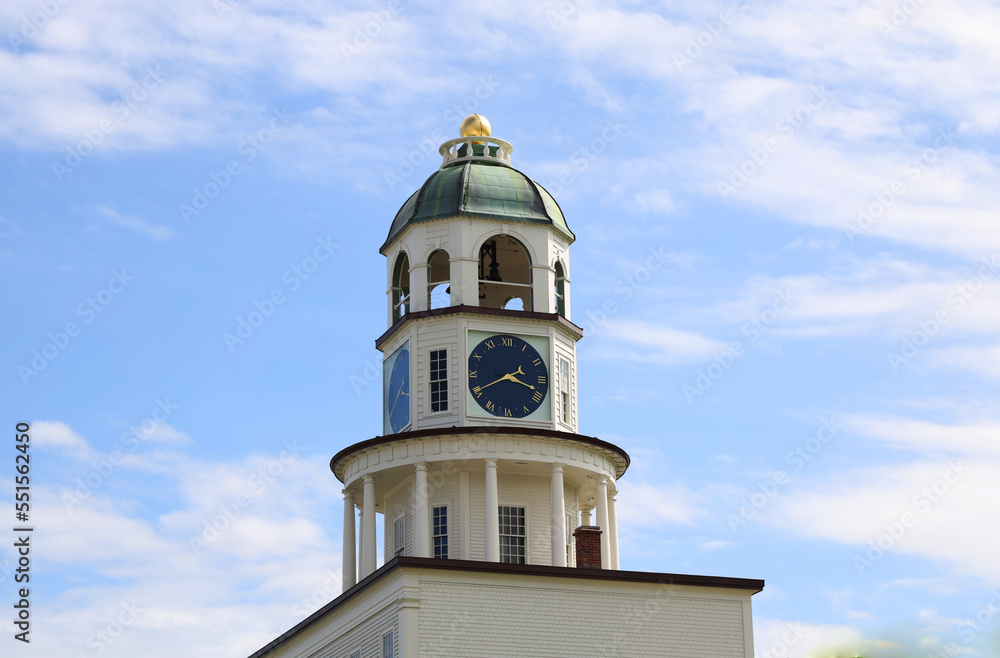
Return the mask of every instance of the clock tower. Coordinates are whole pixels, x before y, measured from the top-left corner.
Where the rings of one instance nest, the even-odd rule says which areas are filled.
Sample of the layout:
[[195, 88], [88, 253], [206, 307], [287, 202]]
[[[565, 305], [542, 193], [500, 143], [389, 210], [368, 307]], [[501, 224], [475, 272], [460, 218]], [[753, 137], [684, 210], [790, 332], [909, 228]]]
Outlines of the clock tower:
[[571, 321], [570, 246], [575, 239], [556, 200], [544, 188], [511, 165], [512, 144], [492, 136], [489, 121], [473, 114], [462, 123], [459, 136], [440, 145], [442, 164], [397, 212], [380, 251], [386, 258], [386, 331], [375, 342], [383, 356], [383, 436], [340, 451], [330, 465], [344, 483], [346, 527], [353, 523], [355, 506], [361, 507], [359, 556], [345, 551], [344, 586], [354, 585], [355, 573], [362, 578], [375, 569], [375, 513], [384, 514], [384, 555], [452, 558], [561, 566], [573, 565], [576, 552], [571, 532], [581, 524], [600, 526], [604, 567], [618, 568], [615, 485], [630, 461], [621, 448], [577, 433], [576, 345], [583, 331]]
[[556, 201], [544, 188], [510, 165], [513, 146], [491, 136], [488, 120], [474, 114], [463, 123], [461, 137], [447, 141], [440, 148], [444, 163], [404, 204], [395, 217], [381, 251], [387, 260], [386, 308], [388, 331], [375, 342], [385, 356], [383, 426], [385, 435], [413, 430], [481, 424], [575, 432], [577, 425], [575, 343], [583, 334], [570, 320], [569, 247], [575, 239]]
[[[620, 570], [616, 486], [630, 464], [625, 450], [579, 431], [575, 346], [583, 331], [572, 322], [569, 248], [575, 239], [557, 202], [544, 188], [511, 165], [512, 144], [491, 136], [490, 123], [477, 114], [464, 120], [459, 137], [441, 144], [442, 165], [401, 205], [380, 251], [386, 258], [386, 331], [374, 342], [383, 355], [382, 435], [344, 448], [331, 458], [330, 468], [343, 485], [343, 593], [255, 652], [251, 658], [403, 658], [422, 656], [642, 656], [687, 655], [753, 658], [750, 596], [764, 587], [761, 580]], [[378, 563], [378, 516], [382, 516], [382, 565]]]

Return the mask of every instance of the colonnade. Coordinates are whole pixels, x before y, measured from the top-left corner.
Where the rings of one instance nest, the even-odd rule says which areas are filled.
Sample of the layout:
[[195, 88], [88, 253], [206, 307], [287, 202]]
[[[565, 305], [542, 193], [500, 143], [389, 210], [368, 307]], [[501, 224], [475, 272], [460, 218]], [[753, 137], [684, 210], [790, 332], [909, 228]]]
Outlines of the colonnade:
[[[344, 488], [343, 565], [343, 587], [345, 591], [375, 571], [377, 566], [375, 478], [371, 473], [363, 476], [362, 500], [357, 501], [352, 491]], [[594, 476], [597, 490], [595, 505], [581, 509], [581, 525], [592, 525], [592, 512], [596, 507], [597, 525], [601, 528], [602, 568], [619, 570], [616, 492], [608, 490], [608, 479], [602, 476]], [[413, 505], [413, 557], [431, 557], [431, 521], [427, 480], [428, 466], [426, 462], [415, 464], [415, 485]], [[492, 562], [500, 562], [499, 492], [497, 461], [487, 458], [484, 462], [485, 538], [484, 560]], [[551, 565], [567, 567], [566, 541], [567, 531], [566, 525], [564, 473], [562, 464], [552, 464], [550, 513], [551, 523]], [[460, 559], [473, 559], [469, 550], [470, 493], [469, 472], [459, 472], [459, 501]], [[356, 505], [361, 509], [359, 536], [356, 549]]]

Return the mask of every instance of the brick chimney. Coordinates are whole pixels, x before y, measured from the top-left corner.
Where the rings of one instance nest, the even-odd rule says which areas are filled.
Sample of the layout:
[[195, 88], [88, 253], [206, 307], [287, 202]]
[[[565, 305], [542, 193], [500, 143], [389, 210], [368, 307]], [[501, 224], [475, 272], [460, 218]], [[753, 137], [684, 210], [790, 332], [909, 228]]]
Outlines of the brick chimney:
[[576, 540], [576, 564], [577, 568], [602, 568], [601, 538], [602, 530], [597, 526], [580, 526], [572, 533]]

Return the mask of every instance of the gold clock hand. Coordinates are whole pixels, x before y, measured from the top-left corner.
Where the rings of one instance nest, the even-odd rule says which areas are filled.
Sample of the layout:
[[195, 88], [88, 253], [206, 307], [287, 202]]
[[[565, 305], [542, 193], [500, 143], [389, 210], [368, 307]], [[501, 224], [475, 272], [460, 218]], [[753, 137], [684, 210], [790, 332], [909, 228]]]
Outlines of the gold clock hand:
[[535, 388], [534, 386], [527, 384], [524, 382], [518, 379], [512, 375], [509, 375], [509, 379], [513, 382], [527, 387], [532, 390], [536, 389]]
[[488, 384], [478, 387], [480, 391], [496, 383], [509, 379], [512, 375], [508, 374]]
[[507, 380], [526, 386], [534, 391], [535, 387], [527, 384], [515, 378], [515, 375], [520, 374], [522, 375], [527, 374], [522, 371], [522, 366], [519, 366], [515, 372], [507, 374], [498, 379], [483, 386], [477, 387], [476, 391], [480, 391], [501, 381]]

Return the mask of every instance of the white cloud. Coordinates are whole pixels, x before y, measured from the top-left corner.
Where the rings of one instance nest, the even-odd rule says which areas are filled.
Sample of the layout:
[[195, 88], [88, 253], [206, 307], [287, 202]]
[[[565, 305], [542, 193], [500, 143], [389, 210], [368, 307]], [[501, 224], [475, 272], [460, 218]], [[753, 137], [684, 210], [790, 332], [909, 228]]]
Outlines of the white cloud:
[[[343, 506], [327, 504], [338, 495], [326, 456], [297, 453], [291, 442], [275, 447], [274, 453], [224, 461], [193, 459], [180, 453], [140, 454], [116, 467], [113, 485], [107, 482], [86, 498], [68, 506], [64, 497], [75, 492], [43, 475], [33, 481], [33, 520], [46, 529], [46, 557], [51, 563], [51, 575], [68, 583], [59, 593], [38, 600], [37, 649], [45, 655], [76, 655], [95, 651], [102, 641], [101, 655], [164, 658], [183, 652], [211, 658], [251, 653], [340, 593], [339, 538], [333, 534], [340, 526], [333, 514]], [[87, 440], [60, 421], [33, 422], [32, 440], [45, 449], [54, 468], [64, 453], [71, 469], [77, 464], [75, 454], [89, 451]], [[125, 609], [137, 611], [111, 641], [101, 640], [101, 634]], [[170, 463], [152, 479], [142, 461], [160, 459]], [[195, 551], [190, 538], [206, 538], [205, 546]], [[214, 534], [202, 534], [206, 527], [213, 527]], [[0, 553], [11, 559], [9, 546]]]
[[661, 528], [666, 524], [678, 524], [691, 525], [706, 514], [705, 510], [702, 506], [704, 500], [703, 496], [678, 483], [667, 485], [637, 484], [624, 482], [618, 484], [621, 492], [617, 503], [618, 520], [623, 532], [634, 532], [642, 528]]
[[994, 557], [1000, 549], [1000, 535], [991, 531], [1000, 497], [1000, 462], [971, 456], [941, 462], [924, 460], [904, 464], [858, 468], [838, 473], [835, 479], [811, 482], [803, 487], [791, 490], [763, 510], [762, 517], [765, 521], [799, 535], [852, 545], [856, 550], [851, 561], [860, 574], [878, 574], [884, 560], [891, 560], [893, 554], [910, 554], [948, 563], [961, 573], [977, 575], [993, 583], [1000, 583], [1000, 569]]
[[882, 440], [901, 448], [926, 452], [942, 452], [989, 457], [1000, 456], [1000, 425], [992, 423], [984, 423], [977, 425], [948, 425], [890, 416], [875, 417], [869, 416], [851, 416], [846, 419], [848, 428], [864, 436]]
[[[741, 290], [726, 301], [702, 307], [696, 317], [706, 320], [713, 317], [735, 322], [744, 322], [773, 306], [779, 291], [787, 291], [794, 300], [769, 328], [768, 335], [810, 337], [836, 335], [878, 335], [894, 340], [910, 336], [934, 324], [932, 340], [943, 340], [971, 334], [995, 335], [1000, 329], [1000, 280], [984, 280], [980, 272], [987, 266], [981, 262], [953, 268], [935, 268], [889, 256], [882, 255], [866, 260], [853, 257], [835, 259], [832, 267], [822, 274], [773, 276], [755, 275], [747, 280]], [[936, 319], [943, 312], [944, 322]]]
[[755, 655], [779, 658], [815, 658], [820, 655], [829, 658], [845, 658], [869, 654], [878, 649], [888, 648], [886, 643], [866, 638], [858, 629], [844, 625], [827, 625], [776, 619], [757, 616], [754, 620], [754, 635]]
[[191, 442], [191, 438], [185, 433], [164, 422], [155, 422], [151, 423], [144, 423], [140, 428], [138, 433], [140, 440], [156, 443], [169, 444], [182, 444]]
[[[995, 220], [997, 164], [975, 145], [966, 147], [961, 138], [980, 132], [995, 134], [1000, 127], [1000, 114], [995, 110], [1000, 84], [982, 81], [975, 71], [1000, 55], [981, 35], [1000, 24], [1000, 12], [984, 3], [961, 8], [924, 5], [904, 26], [888, 35], [880, 33], [879, 20], [889, 20], [892, 8], [847, 2], [831, 13], [828, 6], [783, 3], [740, 10], [733, 21], [699, 48], [693, 41], [717, 8], [701, 5], [675, 18], [580, 7], [572, 33], [556, 33], [570, 54], [611, 76], [632, 75], [646, 84], [662, 83], [700, 121], [697, 138], [685, 149], [671, 149], [672, 179], [711, 196], [718, 195], [716, 181], [728, 181], [732, 169], [748, 158], [747, 149], [760, 147], [770, 136], [779, 146], [728, 201], [753, 206], [797, 222], [834, 229], [843, 238], [845, 228], [896, 179], [906, 187], [861, 239], [876, 237], [969, 255], [1000, 251], [1000, 231]], [[937, 132], [957, 130], [957, 136], [918, 170], [904, 168], [933, 144]], [[826, 97], [794, 122], [786, 121], [805, 104], [820, 80]], [[674, 62], [686, 52], [696, 51], [693, 60], [681, 67]], [[941, 90], [929, 99], [926, 88]], [[654, 183], [634, 180], [655, 190]], [[947, 59], [931, 54], [949, 52]]]
[[96, 453], [85, 439], [66, 424], [60, 421], [34, 421], [31, 425], [31, 439], [34, 444], [45, 449], [51, 448], [60, 452], [64, 451], [71, 455], [78, 460], [91, 460], [96, 457]]
[[635, 204], [640, 211], [662, 214], [666, 215], [671, 214], [676, 210], [676, 205], [669, 191], [665, 190], [646, 190], [638, 192], [635, 196]]
[[599, 330], [600, 341], [592, 352], [594, 356], [611, 359], [625, 359], [639, 363], [648, 363], [666, 365], [698, 361], [727, 349], [727, 344], [704, 337], [698, 333], [659, 326], [640, 320], [610, 320], [601, 326]]
[[157, 240], [164, 240], [176, 236], [175, 232], [171, 228], [164, 226], [156, 226], [139, 217], [127, 216], [121, 214], [111, 206], [105, 205], [100, 205], [97, 209], [100, 214], [110, 222], [118, 226], [129, 229]]
[[953, 347], [931, 350], [928, 355], [929, 362], [937, 367], [952, 370], [962, 370], [975, 373], [987, 378], [993, 379], [1000, 378], [1000, 344], [994, 345]]

